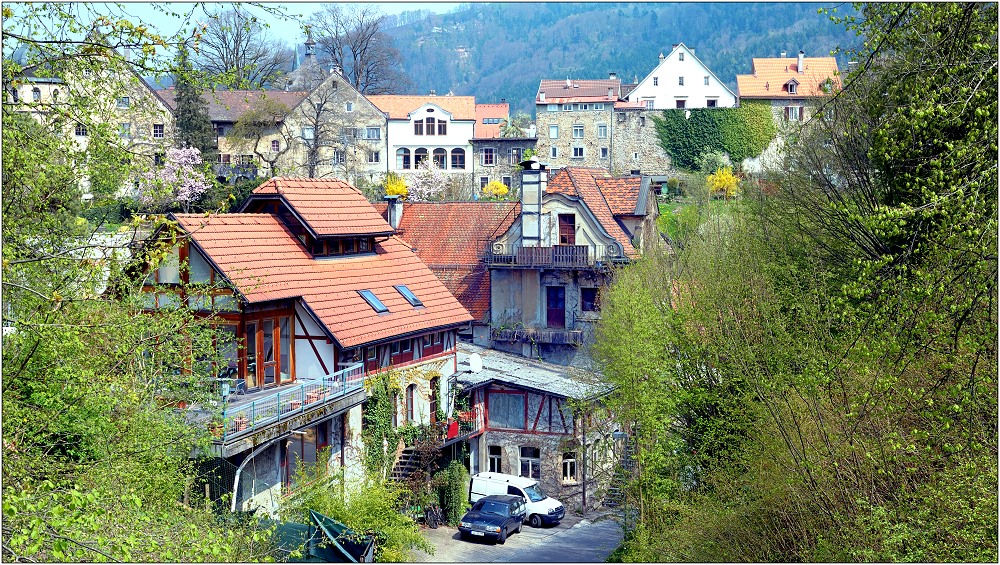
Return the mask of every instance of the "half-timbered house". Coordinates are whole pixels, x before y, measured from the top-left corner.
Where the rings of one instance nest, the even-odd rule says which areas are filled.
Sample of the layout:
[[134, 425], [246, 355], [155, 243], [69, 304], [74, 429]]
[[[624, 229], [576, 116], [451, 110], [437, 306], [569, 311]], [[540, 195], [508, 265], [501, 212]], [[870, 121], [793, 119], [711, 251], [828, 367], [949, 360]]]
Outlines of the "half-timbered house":
[[[238, 213], [209, 215], [180, 214], [173, 216], [179, 235], [171, 257], [148, 276], [148, 308], [189, 307], [214, 315], [240, 345], [228, 352], [229, 366], [220, 388], [223, 420], [214, 443], [215, 454], [233, 466], [232, 508], [274, 510], [283, 487], [291, 486], [300, 462], [315, 462], [318, 449], [331, 448], [330, 466], [344, 467], [349, 476], [360, 472], [361, 406], [365, 399], [364, 375], [391, 369], [404, 369], [399, 408], [407, 423], [420, 424], [432, 421], [437, 400], [448, 396], [448, 377], [456, 371], [456, 330], [472, 319], [466, 310], [357, 190], [342, 181], [274, 178], [257, 188]], [[216, 290], [192, 294], [199, 283]]]

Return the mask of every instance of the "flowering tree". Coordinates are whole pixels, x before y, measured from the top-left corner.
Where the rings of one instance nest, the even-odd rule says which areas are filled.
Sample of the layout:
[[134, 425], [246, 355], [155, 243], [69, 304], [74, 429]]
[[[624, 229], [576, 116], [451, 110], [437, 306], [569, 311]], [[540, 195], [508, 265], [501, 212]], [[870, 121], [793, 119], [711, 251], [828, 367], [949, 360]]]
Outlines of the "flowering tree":
[[195, 147], [186, 148], [171, 148], [167, 150], [166, 161], [162, 168], [141, 173], [138, 182], [138, 200], [147, 207], [160, 208], [179, 206], [187, 213], [191, 205], [211, 187], [203, 172], [196, 168], [202, 164], [201, 152]]
[[398, 196], [405, 201], [409, 193], [405, 180], [401, 176], [394, 172], [388, 172], [385, 178], [384, 185], [384, 189], [387, 196]]
[[448, 174], [438, 167], [430, 160], [425, 159], [416, 167], [416, 171], [408, 175], [407, 181], [408, 193], [408, 201], [424, 201], [439, 200], [448, 184]]
[[509, 187], [501, 182], [495, 180], [490, 182], [484, 187], [482, 189], [483, 198], [489, 200], [501, 200], [509, 194]]

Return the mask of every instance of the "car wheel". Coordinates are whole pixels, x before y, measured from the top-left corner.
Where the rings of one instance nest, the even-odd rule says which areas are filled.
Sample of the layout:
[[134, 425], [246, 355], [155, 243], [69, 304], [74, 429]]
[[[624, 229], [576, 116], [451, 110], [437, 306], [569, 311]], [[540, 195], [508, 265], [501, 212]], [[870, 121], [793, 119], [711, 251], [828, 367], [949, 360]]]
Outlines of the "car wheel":
[[523, 522], [518, 522], [516, 529], [513, 531], [516, 533], [521, 533], [523, 525]]
[[541, 517], [537, 514], [533, 514], [530, 518], [530, 524], [533, 528], [537, 528], [541, 527], [542, 523]]
[[506, 540], [507, 535], [507, 531], [506, 528], [502, 528], [499, 534], [497, 542], [500, 544], [504, 544]]

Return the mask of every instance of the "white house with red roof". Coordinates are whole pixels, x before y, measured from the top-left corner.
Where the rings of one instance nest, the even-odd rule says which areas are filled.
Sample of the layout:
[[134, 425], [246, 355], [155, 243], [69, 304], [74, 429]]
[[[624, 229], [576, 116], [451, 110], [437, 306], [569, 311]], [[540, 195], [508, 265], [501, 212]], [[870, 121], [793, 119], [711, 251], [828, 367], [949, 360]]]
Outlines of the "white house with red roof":
[[282, 490], [290, 487], [300, 462], [315, 462], [317, 451], [327, 446], [332, 450], [331, 466], [345, 468], [351, 477], [360, 474], [360, 428], [366, 376], [395, 368], [402, 373], [395, 423], [425, 424], [434, 421], [449, 397], [448, 376], [455, 372], [457, 331], [471, 320], [470, 314], [356, 189], [338, 180], [273, 178], [256, 189], [238, 213], [207, 215], [179, 214], [171, 217], [176, 223], [176, 233], [161, 232], [159, 238], [174, 237], [179, 242], [166, 262], [150, 273], [146, 288], [149, 309], [187, 307], [213, 318], [239, 345], [222, 351], [229, 365], [219, 371], [221, 396], [214, 414], [219, 422], [213, 449], [221, 464], [233, 470], [232, 508], [273, 510]]
[[630, 91], [626, 98], [631, 102], [640, 104], [647, 109], [654, 110], [686, 108], [700, 108], [733, 107], [737, 106], [737, 97], [695, 54], [695, 50], [681, 43], [674, 44], [668, 55], [660, 54], [657, 66]]
[[423, 160], [431, 160], [438, 168], [451, 173], [467, 173], [472, 171], [472, 147], [469, 140], [473, 138], [476, 125], [476, 104], [473, 96], [435, 95], [420, 96], [414, 95], [370, 95], [367, 99], [386, 115], [388, 120], [388, 147], [389, 157], [388, 170], [399, 173], [412, 172]]

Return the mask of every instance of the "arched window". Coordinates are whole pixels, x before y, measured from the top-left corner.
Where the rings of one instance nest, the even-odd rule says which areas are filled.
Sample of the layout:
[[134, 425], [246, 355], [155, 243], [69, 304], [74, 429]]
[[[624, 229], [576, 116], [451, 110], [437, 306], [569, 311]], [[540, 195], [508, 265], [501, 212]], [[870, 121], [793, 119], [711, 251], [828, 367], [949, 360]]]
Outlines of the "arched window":
[[457, 148], [452, 150], [451, 155], [451, 169], [465, 169], [465, 153], [464, 149]]
[[437, 423], [437, 412], [439, 409], [439, 405], [438, 400], [440, 392], [439, 390], [440, 386], [440, 377], [435, 377], [430, 380], [430, 404], [429, 413], [431, 423]]
[[415, 423], [415, 406], [416, 384], [410, 384], [406, 389], [406, 417], [408, 423]]
[[436, 166], [441, 169], [446, 169], [447, 151], [442, 148], [436, 148], [433, 152], [433, 161]]
[[420, 163], [428, 158], [428, 152], [426, 148], [419, 148], [414, 151], [413, 167], [416, 168], [420, 165]]
[[410, 153], [409, 149], [403, 148], [397, 150], [397, 164], [396, 166], [397, 170], [407, 169], [411, 169]]
[[32, 97], [33, 101], [39, 101], [41, 97], [41, 93], [40, 89], [36, 87], [32, 89]]

